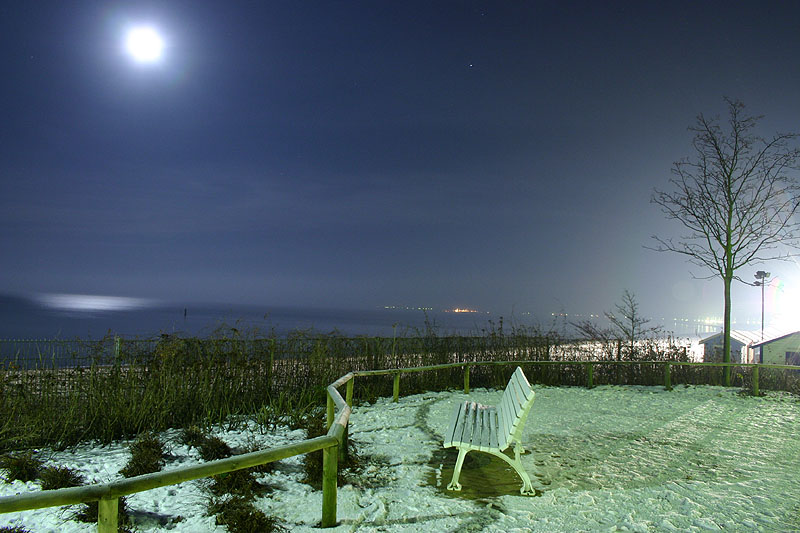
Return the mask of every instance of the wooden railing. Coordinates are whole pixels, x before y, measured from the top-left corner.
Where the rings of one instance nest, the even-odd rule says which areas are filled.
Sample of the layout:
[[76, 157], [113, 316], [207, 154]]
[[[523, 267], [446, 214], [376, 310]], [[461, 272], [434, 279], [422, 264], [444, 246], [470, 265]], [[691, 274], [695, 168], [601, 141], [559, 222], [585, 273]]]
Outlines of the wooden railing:
[[[266, 464], [286, 458], [322, 450], [323, 454], [323, 482], [322, 527], [336, 526], [338, 451], [342, 446], [351, 411], [354, 374], [350, 373], [328, 386], [328, 431], [327, 435], [284, 446], [262, 450], [196, 465], [138, 476], [113, 482], [29, 493], [0, 498], [0, 514], [4, 513], [98, 501], [98, 533], [116, 533], [118, 528], [118, 503], [120, 497], [152, 489]], [[347, 382], [347, 402], [342, 397], [336, 388]]]
[[[326, 435], [279, 447], [249, 453], [200, 464], [100, 484], [28, 493], [0, 498], [0, 514], [4, 513], [98, 501], [98, 533], [113, 533], [117, 531], [118, 502], [119, 497], [148, 490], [265, 464], [290, 457], [323, 450], [322, 527], [331, 527], [337, 525], [337, 478], [339, 455], [345, 451], [354, 389], [354, 381], [357, 376], [372, 376], [393, 375], [393, 401], [397, 403], [400, 393], [400, 379], [403, 374], [460, 367], [464, 369], [464, 393], [470, 393], [470, 368], [474, 366], [497, 365], [583, 365], [586, 370], [586, 387], [594, 387], [593, 368], [597, 365], [618, 365], [647, 364], [664, 366], [664, 385], [667, 390], [672, 389], [671, 366], [752, 367], [752, 393], [759, 395], [759, 368], [800, 370], [799, 366], [731, 363], [704, 363], [665, 361], [481, 361], [467, 363], [463, 362], [419, 367], [351, 372], [327, 386], [327, 406], [326, 419], [328, 431]], [[345, 399], [337, 390], [346, 384]]]

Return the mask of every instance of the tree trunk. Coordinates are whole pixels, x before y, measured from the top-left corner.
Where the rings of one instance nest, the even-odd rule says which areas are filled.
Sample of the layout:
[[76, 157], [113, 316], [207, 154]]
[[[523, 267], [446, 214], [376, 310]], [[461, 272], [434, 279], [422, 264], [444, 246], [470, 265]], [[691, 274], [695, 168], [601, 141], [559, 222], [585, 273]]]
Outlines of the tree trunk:
[[[732, 274], [726, 274], [723, 279], [724, 283], [724, 324], [723, 337], [724, 341], [723, 348], [723, 362], [728, 364], [731, 360], [731, 290]], [[723, 376], [724, 386], [729, 387], [731, 384], [731, 368], [727, 366], [723, 368]]]

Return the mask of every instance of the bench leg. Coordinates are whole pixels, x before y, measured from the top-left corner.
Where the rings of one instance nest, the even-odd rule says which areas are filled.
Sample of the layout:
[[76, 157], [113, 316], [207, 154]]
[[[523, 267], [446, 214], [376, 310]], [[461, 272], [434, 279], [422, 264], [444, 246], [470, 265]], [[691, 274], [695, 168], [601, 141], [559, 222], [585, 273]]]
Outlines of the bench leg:
[[519, 492], [524, 495], [535, 495], [535, 490], [533, 489], [531, 481], [520, 460], [519, 448], [515, 448], [515, 458], [512, 459], [502, 452], [490, 451], [485, 452], [496, 456], [502, 459], [514, 468], [522, 480], [523, 484]]
[[469, 450], [465, 448], [459, 448], [459, 454], [456, 463], [452, 479], [450, 483], [447, 488], [449, 490], [461, 491], [462, 487], [458, 482], [460, 474], [464, 459]]

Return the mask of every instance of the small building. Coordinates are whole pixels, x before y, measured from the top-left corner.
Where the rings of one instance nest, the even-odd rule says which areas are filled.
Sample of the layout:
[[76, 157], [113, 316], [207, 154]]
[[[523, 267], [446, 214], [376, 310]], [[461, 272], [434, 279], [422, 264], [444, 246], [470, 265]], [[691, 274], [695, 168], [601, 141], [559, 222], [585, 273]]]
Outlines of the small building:
[[[753, 361], [753, 352], [751, 348], [752, 344], [761, 340], [761, 333], [741, 330], [731, 330], [731, 362], [736, 363], [747, 363]], [[723, 332], [720, 332], [700, 340], [698, 344], [703, 345], [703, 362], [722, 362], [724, 343]]]
[[756, 358], [755, 362], [767, 364], [796, 365], [800, 365], [800, 330], [780, 336], [752, 344], [752, 347]]

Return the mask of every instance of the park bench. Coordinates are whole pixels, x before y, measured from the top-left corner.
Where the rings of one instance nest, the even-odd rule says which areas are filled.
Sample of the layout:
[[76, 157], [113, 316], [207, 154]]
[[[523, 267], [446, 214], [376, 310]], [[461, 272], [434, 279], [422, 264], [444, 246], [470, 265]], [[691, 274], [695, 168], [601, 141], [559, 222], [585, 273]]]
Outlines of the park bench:
[[[456, 406], [444, 439], [444, 447], [457, 447], [459, 452], [451, 483], [447, 486], [448, 490], [462, 490], [458, 481], [465, 456], [469, 451], [482, 451], [498, 457], [512, 466], [524, 481], [520, 493], [533, 496], [534, 492], [531, 481], [520, 460], [520, 455], [525, 452], [521, 442], [521, 436], [525, 421], [533, 403], [535, 395], [520, 367], [517, 367], [512, 376], [497, 407], [487, 406], [471, 401], [466, 401]], [[504, 451], [514, 444], [514, 459], [510, 458]]]

